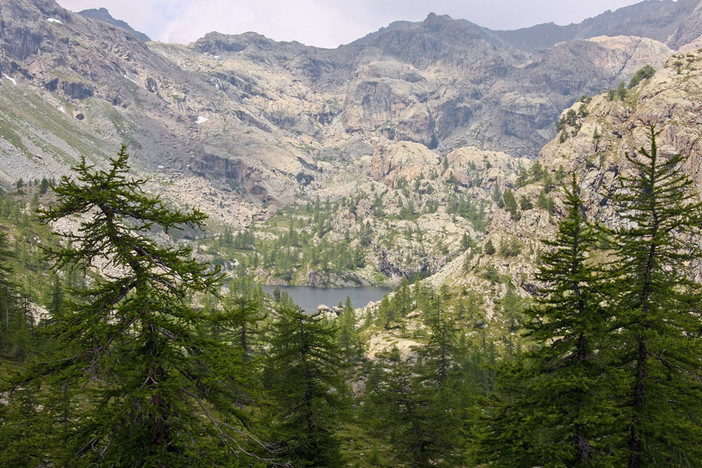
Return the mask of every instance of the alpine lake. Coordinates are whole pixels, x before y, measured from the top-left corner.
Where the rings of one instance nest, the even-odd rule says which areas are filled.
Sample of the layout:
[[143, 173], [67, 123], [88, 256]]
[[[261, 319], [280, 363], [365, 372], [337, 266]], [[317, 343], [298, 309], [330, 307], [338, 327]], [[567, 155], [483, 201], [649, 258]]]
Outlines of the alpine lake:
[[[354, 309], [364, 307], [369, 303], [379, 301], [391, 290], [389, 288], [375, 287], [368, 286], [364, 287], [352, 287], [330, 288], [303, 286], [278, 286], [281, 292], [287, 293], [295, 303], [306, 312], [311, 314], [317, 312], [320, 305], [325, 305], [331, 308], [337, 307], [339, 303], [344, 304], [348, 296]], [[269, 294], [273, 293], [275, 286], [264, 286], [264, 290]]]

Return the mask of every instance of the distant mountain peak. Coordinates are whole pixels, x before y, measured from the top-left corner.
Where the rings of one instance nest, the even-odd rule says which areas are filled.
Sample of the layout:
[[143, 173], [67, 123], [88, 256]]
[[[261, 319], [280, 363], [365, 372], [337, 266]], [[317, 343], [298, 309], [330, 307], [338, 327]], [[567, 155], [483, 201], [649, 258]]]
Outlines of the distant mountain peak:
[[493, 35], [498, 37], [508, 45], [530, 52], [552, 48], [556, 43], [580, 39], [587, 39], [599, 36], [616, 36], [620, 35], [646, 37], [664, 43], [670, 47], [676, 49], [700, 36], [702, 32], [702, 25], [699, 21], [701, 0], [645, 0], [614, 10], [609, 10], [581, 22], [562, 26], [550, 22], [516, 30], [490, 31]]
[[144, 42], [148, 42], [152, 40], [145, 34], [134, 29], [127, 23], [112, 16], [106, 8], [101, 7], [94, 9], [88, 9], [78, 12], [82, 16], [108, 23], [114, 26], [129, 32]]

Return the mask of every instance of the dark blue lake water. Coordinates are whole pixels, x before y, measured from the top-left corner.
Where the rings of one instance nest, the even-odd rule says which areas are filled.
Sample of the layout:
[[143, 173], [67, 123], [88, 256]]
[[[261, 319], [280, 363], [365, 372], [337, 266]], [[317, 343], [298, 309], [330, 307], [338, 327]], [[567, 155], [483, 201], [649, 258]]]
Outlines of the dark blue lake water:
[[[316, 287], [300, 286], [279, 286], [281, 292], [287, 292], [295, 303], [308, 313], [312, 313], [316, 312], [319, 305], [322, 304], [332, 307], [337, 306], [340, 301], [343, 305], [349, 295], [353, 307], [358, 308], [366, 306], [369, 302], [373, 302], [381, 300], [383, 296], [389, 292], [389, 288], [369, 287], [320, 288]], [[264, 286], [264, 290], [271, 295], [276, 286]]]

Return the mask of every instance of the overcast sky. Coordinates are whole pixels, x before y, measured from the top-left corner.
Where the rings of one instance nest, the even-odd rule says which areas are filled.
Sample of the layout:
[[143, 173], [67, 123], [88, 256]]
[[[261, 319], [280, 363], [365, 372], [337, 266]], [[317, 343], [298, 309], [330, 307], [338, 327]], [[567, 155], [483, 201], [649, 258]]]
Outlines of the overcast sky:
[[279, 41], [298, 41], [308, 45], [333, 48], [364, 36], [396, 20], [422, 21], [430, 12], [449, 15], [454, 18], [462, 18], [492, 29], [515, 29], [551, 21], [563, 25], [578, 22], [606, 11], [636, 3], [640, 0], [400, 0], [57, 0], [63, 7], [75, 11], [91, 8], [106, 7], [115, 18], [128, 22], [132, 27], [149, 35], [152, 39], [166, 42], [189, 43], [211, 31], [233, 34], [254, 31]]

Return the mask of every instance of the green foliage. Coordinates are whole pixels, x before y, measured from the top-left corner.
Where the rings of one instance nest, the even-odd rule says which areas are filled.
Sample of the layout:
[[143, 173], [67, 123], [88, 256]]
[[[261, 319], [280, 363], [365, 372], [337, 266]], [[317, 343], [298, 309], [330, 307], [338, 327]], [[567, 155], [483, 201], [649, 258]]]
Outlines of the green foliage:
[[376, 413], [376, 423], [388, 439], [399, 462], [412, 467], [432, 467], [431, 461], [438, 458], [443, 451], [441, 445], [445, 427], [443, 422], [435, 412], [437, 408], [433, 404], [433, 394], [435, 389], [423, 386], [420, 379], [415, 375], [410, 364], [402, 360], [397, 354], [379, 369], [379, 377], [369, 391], [373, 409]]
[[520, 254], [522, 250], [522, 246], [520, 242], [516, 238], [512, 237], [506, 238], [504, 237], [500, 239], [499, 254], [504, 257], [514, 257]]
[[[479, 460], [500, 466], [695, 466], [702, 460], [702, 451], [696, 441], [702, 437], [699, 358], [702, 354], [698, 331], [702, 328], [698, 305], [702, 300], [699, 284], [694, 282], [690, 264], [701, 255], [698, 248], [687, 239], [699, 237], [702, 205], [692, 191], [692, 182], [680, 170], [686, 159], [681, 155], [659, 158], [655, 127], [648, 126], [649, 147], [626, 157], [635, 174], [619, 178], [620, 189], [610, 197], [622, 218], [621, 228], [603, 232], [611, 239], [603, 243], [586, 220], [574, 179], [566, 196], [567, 215], [559, 224], [559, 233], [544, 253], [538, 278], [545, 286], [533, 307], [527, 309], [529, 337], [537, 346], [523, 354], [519, 360], [501, 365], [496, 392], [484, 410]], [[597, 269], [591, 261], [594, 250], [608, 245], [612, 248], [606, 270]]]
[[319, 315], [307, 315], [294, 306], [283, 306], [278, 308], [269, 354], [266, 364], [266, 386], [274, 399], [274, 412], [277, 416], [272, 429], [275, 437], [282, 442], [285, 448], [284, 455], [295, 466], [333, 466], [342, 464], [339, 441], [335, 434], [345, 407], [344, 397], [347, 393], [341, 374], [340, 351], [336, 344], [337, 330]]
[[484, 270], [481, 276], [486, 280], [494, 284], [502, 283], [502, 278], [496, 268], [492, 265], [487, 265]]
[[[502, 366], [496, 397], [491, 408], [493, 419], [488, 419], [483, 445], [492, 461], [505, 461], [514, 456], [524, 466], [551, 464], [555, 466], [589, 466], [606, 464], [606, 444], [600, 435], [607, 433], [607, 424], [611, 422], [611, 403], [604, 398], [605, 385], [601, 347], [607, 317], [601, 306], [603, 299], [601, 284], [587, 259], [597, 240], [594, 230], [583, 217], [583, 206], [574, 177], [570, 189], [566, 193], [567, 216], [559, 222], [559, 231], [555, 240], [545, 242], [550, 248], [542, 257], [543, 262], [537, 278], [546, 284], [535, 305], [525, 310], [531, 337], [540, 347], [525, 354], [520, 362]], [[520, 453], [500, 449], [506, 445], [521, 448]]]
[[[141, 191], [144, 181], [130, 178], [125, 146], [103, 171], [82, 161], [75, 169], [75, 178], [64, 177], [55, 189], [58, 204], [40, 212], [46, 222], [77, 216], [81, 228], [64, 236], [66, 243], [48, 251], [56, 266], [85, 272], [101, 258], [117, 273], [93, 276], [85, 289], [71, 288], [73, 298], [62, 305], [45, 332], [57, 342], [51, 353], [26, 366], [14, 382], [13, 406], [30, 397], [44, 411], [27, 416], [36, 430], [26, 443], [43, 445], [49, 464], [82, 464], [149, 465], [220, 464], [250, 444], [247, 419], [239, 404], [245, 391], [239, 384], [242, 368], [223, 342], [214, 341], [209, 333], [215, 320], [204, 311], [194, 310], [189, 304], [192, 293], [211, 291], [219, 282], [219, 274], [189, 258], [189, 248], [160, 246], [147, 235], [157, 226], [167, 233], [182, 226], [199, 227], [205, 216], [197, 211], [185, 213], [166, 207], [158, 197], [150, 197]], [[12, 433], [13, 424], [5, 428]]]
[[554, 213], [555, 209], [555, 204], [553, 198], [548, 195], [545, 189], [542, 189], [539, 194], [537, 201], [537, 207], [547, 211], [552, 214]]
[[463, 197], [458, 197], [453, 194], [450, 194], [446, 207], [446, 212], [449, 214], [455, 214], [469, 220], [473, 225], [476, 230], [484, 232], [487, 226], [487, 219], [485, 211], [485, 207], [483, 202], [475, 203], [472, 198], [467, 196]]
[[504, 204], [504, 209], [509, 212], [512, 220], [517, 221], [521, 218], [518, 205], [512, 190], [508, 188], [504, 191], [502, 199]]
[[680, 154], [664, 158], [659, 155], [656, 138], [659, 133], [654, 126], [648, 126], [649, 148], [639, 148], [637, 154], [627, 154], [627, 159], [636, 171], [633, 177], [620, 177], [621, 188], [611, 197], [623, 219], [622, 227], [613, 232], [613, 248], [616, 260], [610, 273], [613, 277], [612, 290], [612, 327], [618, 331], [611, 337], [619, 355], [613, 364], [625, 371], [617, 400], [627, 419], [619, 427], [619, 436], [626, 441], [628, 466], [698, 464], [702, 458], [702, 450], [696, 442], [702, 439], [702, 390], [699, 384], [701, 343], [698, 337], [701, 326], [698, 304], [702, 302], [699, 284], [693, 282], [689, 264], [701, 254], [696, 245], [688, 241], [689, 236], [699, 237], [702, 206], [692, 191], [692, 181], [679, 169], [685, 165], [686, 157]]
[[12, 280], [12, 270], [10, 263], [13, 254], [8, 248], [6, 235], [0, 231], [0, 355], [6, 359], [10, 359], [20, 362], [24, 361], [30, 352], [32, 341], [32, 329], [33, 321], [28, 309], [26, 298], [21, 297], [16, 285]]
[[528, 199], [524, 196], [521, 196], [519, 202], [519, 208], [523, 211], [527, 211], [533, 209], [533, 203]]
[[334, 274], [352, 278], [352, 273], [366, 266], [366, 249], [372, 240], [373, 229], [370, 223], [359, 224], [357, 233], [359, 242], [352, 242], [352, 233], [348, 233], [346, 238], [339, 240], [330, 240], [327, 235], [331, 230], [332, 214], [340, 208], [342, 202], [334, 203], [327, 201], [324, 205], [318, 200], [306, 206], [287, 208], [268, 220], [264, 226], [252, 227], [234, 234], [228, 228], [215, 240], [207, 240], [203, 243], [211, 245], [207, 252], [216, 256], [221, 265], [225, 260], [236, 259], [241, 267], [240, 271], [245, 274], [255, 271], [260, 267], [269, 272], [272, 276], [287, 282], [294, 282], [296, 274], [300, 269], [307, 268], [319, 271], [328, 275]]
[[338, 345], [348, 361], [362, 357], [362, 348], [361, 343], [357, 334], [356, 327], [355, 312], [349, 296], [347, 296], [340, 319], [338, 338]]
[[589, 101], [582, 101], [577, 111], [571, 108], [557, 121], [556, 129], [559, 134], [560, 143], [563, 143], [568, 137], [577, 135], [582, 125], [582, 119], [588, 115], [587, 104]]
[[629, 89], [633, 88], [637, 85], [643, 80], [651, 78], [655, 74], [655, 70], [652, 66], [647, 64], [636, 72], [632, 77], [628, 85]]
[[492, 255], [496, 253], [496, 250], [493, 243], [491, 239], [489, 239], [484, 246], [483, 251], [486, 255]]
[[475, 242], [468, 233], [464, 233], [461, 240], [461, 249], [463, 250], [467, 250], [475, 246]]
[[492, 385], [491, 370], [484, 366], [494, 362], [494, 350], [482, 331], [477, 339], [470, 338], [460, 320], [477, 320], [480, 316], [480, 295], [466, 292], [464, 297], [454, 296], [446, 286], [436, 291], [416, 281], [412, 288], [414, 313], [421, 313], [427, 328], [426, 344], [417, 350], [416, 360], [410, 356], [401, 356], [397, 349], [383, 355], [377, 355], [374, 363], [368, 365], [365, 396], [360, 404], [362, 411], [361, 416], [373, 430], [372, 435], [390, 444], [395, 461], [382, 466], [409, 466], [418, 467], [441, 466], [472, 466], [469, 434], [475, 418], [473, 411], [478, 398], [490, 390]]
[[40, 185], [40, 194], [46, 194], [50, 186], [50, 185], [49, 181], [45, 178], [42, 178]]

